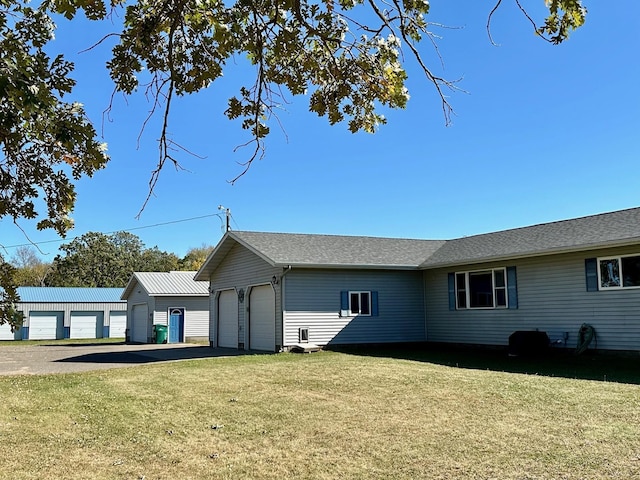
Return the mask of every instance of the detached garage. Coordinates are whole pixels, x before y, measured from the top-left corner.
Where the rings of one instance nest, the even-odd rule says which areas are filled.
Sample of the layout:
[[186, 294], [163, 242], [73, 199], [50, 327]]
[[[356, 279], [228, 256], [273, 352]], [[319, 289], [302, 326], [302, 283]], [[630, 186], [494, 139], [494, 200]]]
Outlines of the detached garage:
[[17, 336], [10, 337], [4, 330], [0, 331], [0, 339], [29, 339], [46, 340], [70, 338], [75, 339], [87, 339], [108, 337], [115, 338], [124, 338], [124, 329], [121, 324], [126, 323], [126, 303], [120, 299], [123, 289], [119, 288], [37, 287], [18, 287], [18, 293], [21, 300], [15, 307], [24, 314], [25, 321]]
[[170, 272], [134, 272], [120, 298], [127, 303], [128, 322], [126, 335], [127, 341], [138, 343], [149, 343], [154, 341], [153, 337], [154, 325], [168, 325], [168, 343], [176, 343], [194, 340], [207, 340], [209, 336], [209, 292], [207, 283], [194, 281], [195, 271], [172, 271]]

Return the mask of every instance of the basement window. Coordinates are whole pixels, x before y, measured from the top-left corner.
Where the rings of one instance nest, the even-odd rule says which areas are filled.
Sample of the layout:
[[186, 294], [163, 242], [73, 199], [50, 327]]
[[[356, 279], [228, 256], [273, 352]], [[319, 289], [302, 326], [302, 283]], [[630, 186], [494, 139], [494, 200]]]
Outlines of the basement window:
[[302, 343], [307, 343], [309, 340], [309, 328], [307, 327], [303, 327], [299, 328], [299, 342]]

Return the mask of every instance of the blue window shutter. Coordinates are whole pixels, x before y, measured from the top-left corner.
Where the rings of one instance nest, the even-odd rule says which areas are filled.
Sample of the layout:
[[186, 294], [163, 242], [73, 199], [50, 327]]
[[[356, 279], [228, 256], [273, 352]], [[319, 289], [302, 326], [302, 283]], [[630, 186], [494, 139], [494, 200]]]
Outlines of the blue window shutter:
[[598, 285], [597, 262], [597, 258], [590, 258], [585, 260], [586, 287], [586, 291], [598, 291]]
[[516, 266], [512, 266], [506, 268], [507, 274], [508, 303], [508, 309], [518, 309], [517, 283]]
[[372, 291], [371, 294], [371, 315], [374, 316], [379, 316], [378, 303], [378, 292], [376, 291]]
[[455, 273], [448, 273], [448, 282], [449, 304], [449, 310], [456, 310], [456, 303], [455, 280]]
[[345, 311], [349, 309], [349, 304], [348, 291], [342, 291], [340, 292], [341, 300], [341, 304], [340, 309]]

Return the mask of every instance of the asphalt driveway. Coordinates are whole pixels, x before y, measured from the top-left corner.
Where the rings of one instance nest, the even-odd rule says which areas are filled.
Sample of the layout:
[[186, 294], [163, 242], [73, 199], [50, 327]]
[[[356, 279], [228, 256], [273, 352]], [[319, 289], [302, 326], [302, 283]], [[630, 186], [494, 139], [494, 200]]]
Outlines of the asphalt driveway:
[[0, 375], [47, 374], [79, 372], [132, 366], [150, 363], [209, 358], [245, 354], [245, 351], [219, 348], [213, 349], [207, 346], [188, 344], [144, 344], [136, 345], [124, 344], [73, 344], [51, 345], [32, 345], [22, 346], [16, 345], [0, 346]]

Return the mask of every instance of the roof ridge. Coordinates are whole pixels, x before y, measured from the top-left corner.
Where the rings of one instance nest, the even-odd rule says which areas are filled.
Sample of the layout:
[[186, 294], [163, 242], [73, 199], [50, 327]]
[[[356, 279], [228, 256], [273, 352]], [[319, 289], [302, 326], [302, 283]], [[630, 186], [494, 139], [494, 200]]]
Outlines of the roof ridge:
[[577, 217], [538, 223], [518, 227], [510, 228], [488, 232], [469, 235], [449, 239], [447, 242], [450, 241], [464, 239], [507, 232], [513, 232], [526, 229], [549, 225], [550, 225], [581, 221], [593, 218], [612, 215], [635, 210], [640, 210], [640, 207], [633, 207], [625, 209], [605, 212]]
[[424, 242], [440, 242], [447, 241], [447, 239], [427, 239], [403, 237], [395, 237], [368, 235], [350, 235], [340, 234], [318, 233], [275, 232], [244, 230], [231, 230], [229, 234], [246, 234], [269, 235], [282, 235], [295, 236], [318, 237], [345, 238], [353, 239], [357, 238], [368, 239], [393, 240], [400, 240]]

